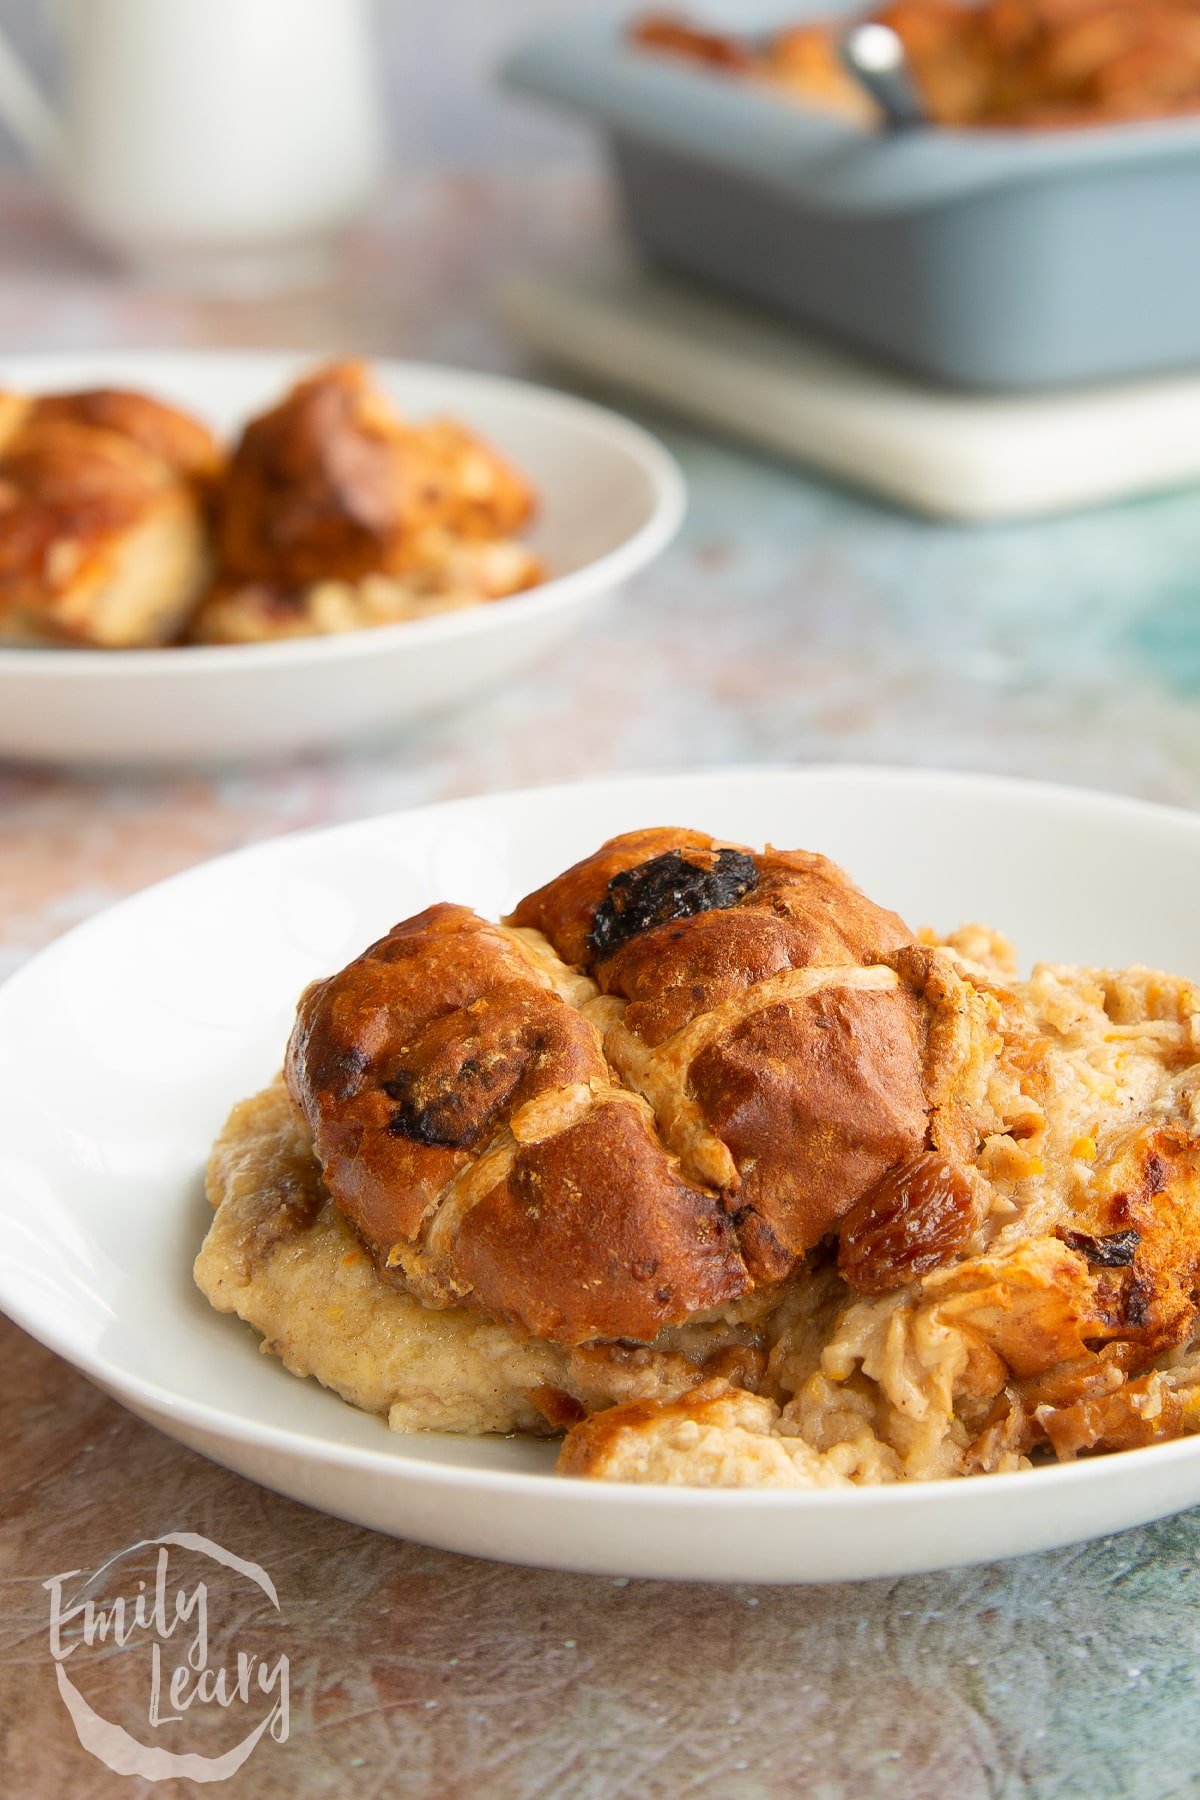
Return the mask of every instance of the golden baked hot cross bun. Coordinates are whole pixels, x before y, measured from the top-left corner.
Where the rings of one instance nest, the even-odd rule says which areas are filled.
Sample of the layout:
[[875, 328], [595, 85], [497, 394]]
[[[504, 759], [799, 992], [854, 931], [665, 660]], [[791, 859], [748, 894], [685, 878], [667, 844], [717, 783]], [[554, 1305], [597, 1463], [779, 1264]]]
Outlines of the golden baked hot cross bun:
[[501, 458], [461, 428], [446, 421], [410, 427], [357, 361], [332, 364], [298, 383], [279, 405], [247, 424], [232, 459], [219, 510], [218, 549], [224, 578], [298, 586], [329, 580], [353, 581], [375, 574], [403, 576], [429, 562], [428, 533], [504, 537], [525, 523], [533, 511], [532, 493]]
[[720, 1198], [686, 1178], [659, 1139], [648, 1105], [616, 1081], [587, 1008], [594, 991], [533, 937], [487, 923], [463, 907], [440, 905], [399, 926], [340, 974], [311, 986], [302, 999], [286, 1062], [287, 1083], [309, 1126], [329, 1190], [380, 1262], [430, 1304], [473, 1304], [565, 1345], [600, 1338], [652, 1339], [660, 1329], [735, 1299], [751, 1285]]
[[139, 392], [115, 389], [96, 389], [69, 393], [41, 396], [29, 403], [27, 421], [36, 425], [73, 424], [116, 434], [135, 445], [202, 490], [211, 490], [224, 470], [224, 456], [211, 430], [196, 418]]
[[211, 577], [207, 509], [221, 459], [213, 436], [195, 419], [146, 396], [111, 389], [33, 399], [0, 395], [0, 640], [119, 648], [160, 644], [174, 639]]
[[887, 959], [912, 941], [902, 920], [868, 901], [833, 863], [803, 853], [753, 852], [689, 831], [651, 831], [620, 838], [522, 902], [507, 925], [490, 925], [462, 907], [438, 906], [399, 926], [341, 973], [314, 985], [303, 997], [287, 1054], [287, 1084], [309, 1126], [329, 1190], [387, 1270], [433, 1304], [467, 1303], [566, 1345], [613, 1337], [644, 1342], [781, 1278], [890, 1170], [926, 1147], [923, 1003]]
[[782, 1277], [892, 1165], [920, 1150], [926, 1137], [923, 1008], [888, 961], [913, 935], [897, 915], [873, 904], [828, 858], [804, 852], [751, 852], [695, 832], [659, 829], [618, 838], [519, 904], [513, 922], [541, 930], [565, 958], [591, 975], [606, 996], [604, 1050], [621, 1080], [651, 1102], [664, 1143], [679, 1157], [684, 1173], [725, 1195], [749, 1269], [758, 1282]]

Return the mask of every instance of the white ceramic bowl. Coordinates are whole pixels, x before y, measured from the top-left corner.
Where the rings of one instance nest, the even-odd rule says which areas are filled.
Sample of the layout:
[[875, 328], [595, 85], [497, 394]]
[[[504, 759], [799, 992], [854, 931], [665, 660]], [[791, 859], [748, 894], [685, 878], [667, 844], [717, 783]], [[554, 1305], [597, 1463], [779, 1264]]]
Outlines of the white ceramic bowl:
[[[530, 541], [551, 569], [551, 579], [525, 595], [453, 614], [337, 636], [260, 645], [111, 652], [0, 647], [0, 757], [112, 764], [161, 763], [280, 754], [339, 743], [462, 702], [557, 644], [671, 541], [686, 508], [683, 479], [673, 459], [648, 433], [617, 415], [575, 398], [504, 378], [377, 359], [372, 365], [382, 386], [414, 418], [449, 413], [489, 439], [534, 481], [542, 503]], [[322, 360], [314, 355], [182, 351], [8, 357], [0, 360], [0, 385], [31, 393], [101, 385], [135, 387], [188, 407], [226, 434], [279, 397], [297, 375]]]
[[202, 867], [131, 899], [59, 941], [0, 990], [0, 1307], [147, 1420], [216, 1460], [301, 1501], [379, 1529], [463, 1552], [583, 1571], [672, 1578], [803, 1581], [890, 1575], [1000, 1558], [1088, 1538], [1200, 1502], [1200, 1439], [1008, 1475], [843, 1492], [729, 1492], [609, 1485], [555, 1477], [552, 1448], [533, 1440], [390, 1436], [384, 1425], [260, 1355], [251, 1329], [212, 1311], [192, 1284], [190, 1267], [207, 1222], [200, 1180], [207, 1149], [230, 1105], [276, 1070], [301, 985], [346, 960], [399, 918], [440, 896], [495, 913], [612, 832], [653, 823], [691, 824], [728, 836], [822, 849], [844, 862], [874, 897], [920, 923], [987, 919], [1014, 934], [1024, 956], [1124, 964], [1138, 959], [1200, 977], [1195, 898], [1200, 888], [1200, 820], [1190, 815], [1061, 789], [978, 778], [880, 771], [727, 772], [617, 780], [460, 802], [269, 843]]

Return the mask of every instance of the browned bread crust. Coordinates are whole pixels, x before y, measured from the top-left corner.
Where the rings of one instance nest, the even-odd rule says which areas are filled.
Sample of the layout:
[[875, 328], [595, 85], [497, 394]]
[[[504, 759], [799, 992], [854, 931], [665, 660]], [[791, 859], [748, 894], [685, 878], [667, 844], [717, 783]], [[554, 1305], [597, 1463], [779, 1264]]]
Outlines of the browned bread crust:
[[207, 426], [189, 414], [139, 392], [114, 389], [97, 389], [39, 397], [31, 403], [28, 418], [34, 424], [73, 423], [112, 433], [136, 445], [181, 476], [207, 488], [222, 474], [224, 459], [216, 439]]
[[[781, 1278], [890, 1166], [924, 1144], [923, 1011], [884, 960], [913, 938], [900, 917], [871, 903], [836, 865], [818, 855], [769, 849], [756, 856], [698, 833], [667, 829], [620, 837], [521, 903], [513, 922], [543, 930], [560, 954], [590, 970], [604, 992], [627, 1002], [606, 1036], [606, 1050], [623, 1079], [650, 1099], [665, 1139], [695, 1173], [724, 1193], [737, 1221], [743, 1252], [757, 1280]], [[753, 884], [733, 902], [650, 923], [626, 937], [604, 926], [625, 881], [626, 920], [641, 903], [654, 916], [658, 886], [679, 889], [685, 900], [690, 868], [720, 885], [723, 859], [737, 880], [735, 858], [747, 859]]]
[[631, 39], [642, 47], [681, 57], [733, 73], [754, 73], [757, 67], [757, 60], [748, 45], [730, 35], [704, 29], [676, 13], [654, 13], [638, 18], [631, 27]]
[[384, 1263], [434, 1300], [467, 1300], [563, 1343], [613, 1336], [641, 1340], [785, 1275], [891, 1167], [923, 1149], [927, 1134], [923, 1003], [884, 958], [912, 941], [901, 919], [869, 902], [833, 863], [804, 853], [750, 852], [694, 832], [657, 830], [618, 839], [520, 904], [509, 928], [489, 925], [462, 908], [439, 906], [400, 926], [345, 970], [304, 995], [288, 1054], [288, 1085], [310, 1125], [330, 1190]]
[[430, 531], [473, 537], [508, 537], [528, 521], [533, 509], [532, 492], [510, 467], [463, 428], [445, 420], [412, 427], [403, 421], [358, 361], [329, 365], [299, 383], [275, 408], [248, 423], [234, 452], [218, 511], [218, 547], [222, 571], [227, 580], [297, 586], [329, 579], [353, 581], [372, 574], [403, 576], [420, 565]]
[[287, 1083], [309, 1124], [330, 1191], [381, 1260], [435, 1305], [467, 1301], [564, 1344], [606, 1337], [653, 1338], [661, 1327], [735, 1299], [749, 1284], [730, 1223], [717, 1197], [686, 1179], [658, 1140], [647, 1107], [615, 1084], [596, 1029], [516, 936], [462, 908], [441, 904], [398, 927], [345, 970], [304, 994], [287, 1056]]
[[0, 408], [0, 639], [117, 647], [166, 642], [175, 636], [210, 576], [206, 512], [208, 491], [219, 461], [213, 438], [197, 422], [144, 396], [108, 390], [27, 401], [5, 395]]

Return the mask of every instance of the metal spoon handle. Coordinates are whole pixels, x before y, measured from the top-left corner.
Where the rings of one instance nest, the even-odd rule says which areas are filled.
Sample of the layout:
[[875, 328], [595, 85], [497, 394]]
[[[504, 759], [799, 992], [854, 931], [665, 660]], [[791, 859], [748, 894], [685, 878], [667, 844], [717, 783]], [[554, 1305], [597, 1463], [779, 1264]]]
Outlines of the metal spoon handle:
[[853, 26], [841, 36], [838, 48], [843, 65], [880, 108], [888, 130], [904, 130], [928, 123], [928, 117], [913, 81], [903, 40], [892, 28], [876, 21], [864, 21]]

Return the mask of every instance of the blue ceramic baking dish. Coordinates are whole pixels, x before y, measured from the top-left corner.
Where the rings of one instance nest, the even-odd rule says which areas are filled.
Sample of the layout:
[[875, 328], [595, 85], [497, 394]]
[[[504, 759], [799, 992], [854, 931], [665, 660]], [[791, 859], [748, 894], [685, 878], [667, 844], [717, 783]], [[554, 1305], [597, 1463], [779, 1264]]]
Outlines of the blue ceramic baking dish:
[[960, 131], [931, 126], [894, 134], [871, 130], [730, 77], [634, 47], [619, 20], [574, 21], [519, 48], [503, 69], [509, 86], [585, 113], [606, 133], [632, 234], [653, 260], [762, 302], [848, 344], [944, 384], [987, 390], [1033, 389], [1130, 378], [1200, 365], [1200, 118], [1062, 131]]

